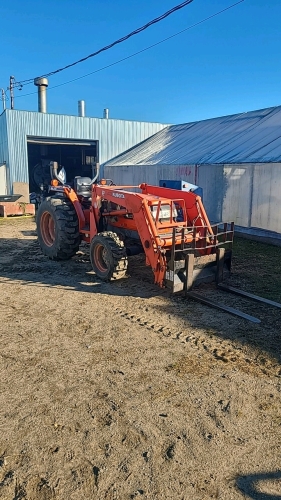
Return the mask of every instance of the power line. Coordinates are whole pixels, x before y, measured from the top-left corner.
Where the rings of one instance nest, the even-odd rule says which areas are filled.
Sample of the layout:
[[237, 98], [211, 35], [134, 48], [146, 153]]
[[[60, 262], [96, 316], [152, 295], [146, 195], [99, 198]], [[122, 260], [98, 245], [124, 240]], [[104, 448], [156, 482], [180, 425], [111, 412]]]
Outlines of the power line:
[[[102, 71], [120, 63], [148, 50], [169, 40], [207, 21], [219, 15], [241, 3], [245, 0], [239, 0], [239, 1], [222, 10], [221, 10], [182, 30], [168, 37], [145, 48], [126, 57], [112, 63], [96, 70], [76, 78], [54, 86], [48, 88], [52, 89], [69, 84], [76, 81], [87, 77], [91, 75]], [[17, 95], [17, 98], [37, 94], [37, 91], [21, 95]]]
[[[123, 37], [106, 46], [91, 54], [74, 62], [63, 67], [48, 73], [41, 76], [46, 77], [56, 74], [76, 65], [96, 56], [102, 52], [106, 51], [110, 49], [116, 45], [121, 43], [125, 41], [131, 37], [138, 34], [153, 25], [163, 20], [175, 12], [181, 9], [190, 4], [194, 0], [185, 0], [185, 1], [177, 5], [163, 14], [152, 20], [147, 23], [141, 27], [135, 30]], [[25, 80], [17, 83], [22, 85], [34, 80], [34, 78]]]

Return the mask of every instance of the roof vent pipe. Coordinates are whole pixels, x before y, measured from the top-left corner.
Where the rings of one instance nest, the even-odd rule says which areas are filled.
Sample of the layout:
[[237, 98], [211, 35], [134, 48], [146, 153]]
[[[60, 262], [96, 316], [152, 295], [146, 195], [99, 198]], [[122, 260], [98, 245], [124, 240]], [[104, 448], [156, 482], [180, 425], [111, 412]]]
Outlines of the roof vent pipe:
[[38, 111], [42, 113], [47, 113], [47, 101], [46, 90], [48, 86], [48, 79], [46, 78], [38, 78], [34, 79], [34, 85], [38, 87]]
[[85, 117], [85, 101], [83, 100], [79, 100], [78, 103], [78, 116], [81, 117]]
[[109, 119], [109, 109], [107, 108], [105, 108], [103, 114], [103, 118], [105, 119]]

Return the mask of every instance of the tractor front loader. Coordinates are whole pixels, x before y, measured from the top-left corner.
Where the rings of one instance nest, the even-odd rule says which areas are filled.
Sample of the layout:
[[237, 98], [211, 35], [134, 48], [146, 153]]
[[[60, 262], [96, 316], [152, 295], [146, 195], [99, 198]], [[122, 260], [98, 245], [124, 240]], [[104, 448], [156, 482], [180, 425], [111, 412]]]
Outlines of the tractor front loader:
[[76, 177], [72, 188], [66, 184], [63, 171], [57, 174], [57, 168], [52, 167], [54, 178], [51, 183], [49, 196], [40, 204], [37, 215], [37, 231], [39, 243], [44, 254], [52, 259], [69, 259], [76, 253], [82, 240], [90, 244], [90, 259], [94, 271], [101, 280], [108, 281], [123, 278], [126, 274], [129, 256], [144, 252], [146, 260], [146, 265], [150, 266], [154, 275], [154, 282], [161, 287], [167, 287], [173, 292], [185, 291], [188, 296], [254, 321], [258, 320], [235, 309], [208, 301], [192, 291], [193, 284], [215, 279], [219, 287], [222, 281], [224, 271], [230, 272], [234, 227], [233, 223], [211, 225], [209, 221], [200, 196], [192, 192], [142, 184], [138, 186], [114, 186], [112, 181], [102, 180], [98, 183], [90, 178]]
[[124, 277], [127, 266], [127, 256], [145, 252], [146, 263], [153, 270], [155, 283], [162, 287], [169, 287], [172, 292], [191, 289], [193, 282], [202, 279], [207, 274], [205, 268], [212, 268], [215, 262], [215, 273], [208, 272], [211, 277], [221, 281], [223, 266], [230, 270], [231, 263], [231, 249], [233, 238], [233, 224], [211, 225], [209, 221], [200, 197], [192, 192], [142, 184], [138, 186], [115, 186], [109, 181], [103, 180], [98, 184], [87, 178], [75, 177], [73, 189], [63, 182], [63, 177], [59, 178], [56, 165], [52, 167], [53, 179], [48, 196], [40, 205], [37, 215], [37, 231], [40, 245], [44, 254], [53, 259], [69, 259], [78, 251], [82, 239], [90, 244], [90, 257], [93, 268], [98, 277], [107, 281]]

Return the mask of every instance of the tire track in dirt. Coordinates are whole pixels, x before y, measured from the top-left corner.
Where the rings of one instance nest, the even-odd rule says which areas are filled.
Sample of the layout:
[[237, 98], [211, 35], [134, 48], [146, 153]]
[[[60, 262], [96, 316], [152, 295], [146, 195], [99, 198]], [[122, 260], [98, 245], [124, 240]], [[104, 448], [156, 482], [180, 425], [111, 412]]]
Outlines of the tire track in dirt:
[[119, 306], [114, 309], [115, 313], [131, 324], [135, 324], [146, 329], [146, 330], [155, 332], [163, 337], [170, 337], [194, 349], [199, 350], [202, 355], [207, 354], [216, 360], [234, 368], [238, 367], [242, 370], [248, 372], [257, 372], [264, 375], [269, 376], [281, 377], [281, 369], [278, 363], [265, 358], [260, 355], [255, 358], [251, 357], [248, 353], [243, 352], [243, 347], [236, 347], [226, 340], [216, 338], [213, 333], [208, 338], [196, 333], [187, 333], [177, 326], [176, 328], [168, 327], [166, 322], [171, 322], [170, 318], [166, 318], [164, 313], [160, 314], [164, 321], [159, 321], [159, 315], [154, 322], [151, 318], [155, 314], [153, 310], [146, 306], [145, 310], [146, 314], [138, 314], [135, 308], [128, 311], [129, 305], [127, 301], [125, 310]]

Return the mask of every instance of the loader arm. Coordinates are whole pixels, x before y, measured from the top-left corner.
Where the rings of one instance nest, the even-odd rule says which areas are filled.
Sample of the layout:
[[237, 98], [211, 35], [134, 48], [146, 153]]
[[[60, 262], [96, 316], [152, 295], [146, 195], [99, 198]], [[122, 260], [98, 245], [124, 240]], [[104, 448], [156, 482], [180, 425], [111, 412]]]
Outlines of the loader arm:
[[[205, 231], [206, 238], [206, 227], [210, 236], [214, 235], [200, 197], [192, 193], [163, 188], [143, 184], [137, 187], [140, 192], [129, 191], [130, 186], [108, 186], [94, 185], [92, 191], [92, 203], [90, 220], [95, 222], [90, 224], [91, 230], [91, 239], [97, 234], [97, 230], [101, 216], [110, 219], [110, 225], [120, 232], [127, 227], [133, 228], [137, 233], [146, 256], [146, 264], [151, 266], [154, 276], [154, 282], [163, 287], [167, 266], [166, 255], [175, 243], [172, 232], [176, 231], [176, 243], [181, 241], [181, 230], [193, 227], [195, 231], [186, 232], [184, 239], [184, 244], [191, 244], [194, 240], [199, 241], [202, 237], [201, 230]], [[175, 202], [179, 204], [183, 212], [183, 220], [179, 223], [174, 216]], [[104, 200], [118, 208], [101, 212], [100, 207]], [[165, 207], [166, 220], [161, 220], [161, 209]], [[206, 254], [210, 251], [203, 249], [201, 253]], [[132, 218], [129, 225], [128, 216]]]
[[[166, 270], [165, 259], [161, 251], [161, 240], [159, 236], [148, 205], [147, 200], [145, 195], [138, 193], [130, 192], [116, 186], [104, 186], [94, 185], [92, 200], [93, 207], [100, 205], [100, 200], [105, 199], [109, 202], [120, 205], [120, 210], [115, 211], [114, 213], [123, 215], [128, 214], [133, 215], [134, 222], [146, 256], [146, 264], [151, 267], [155, 277], [155, 283], [163, 283], [163, 278]], [[112, 214], [108, 213], [107, 216]]]

